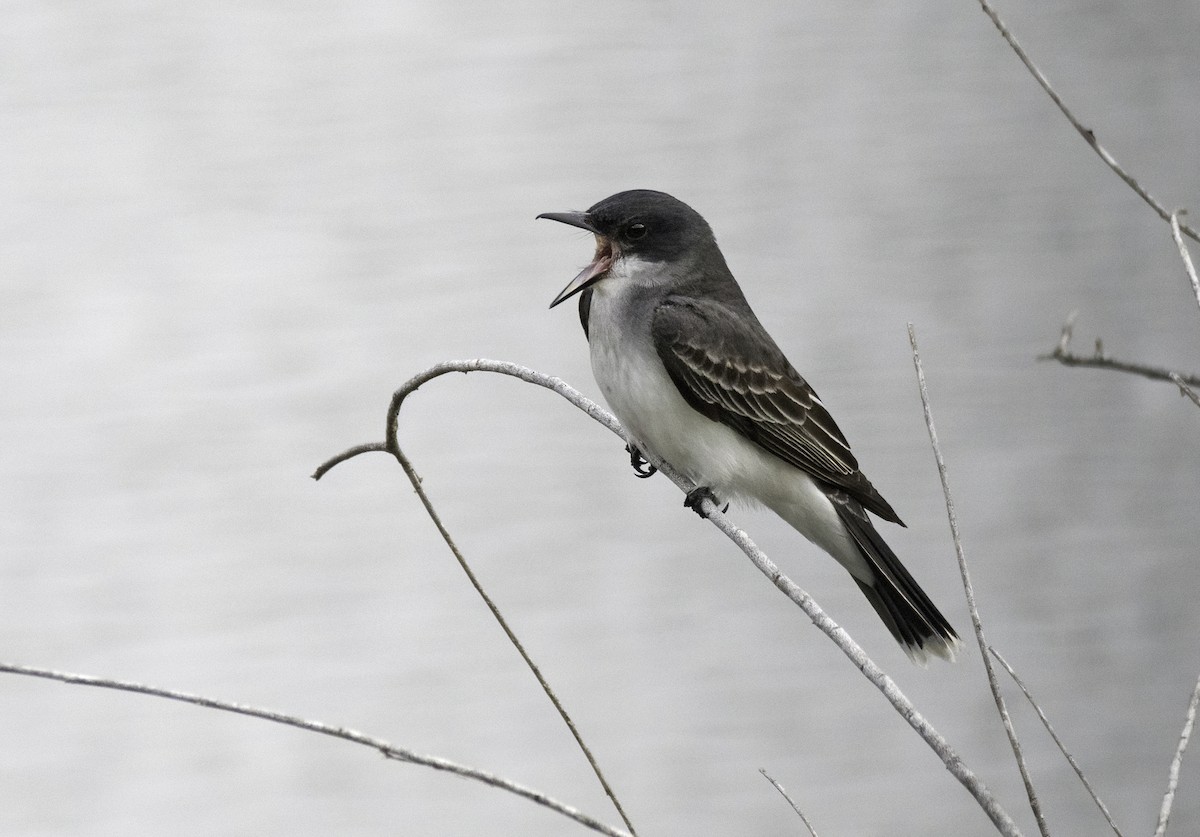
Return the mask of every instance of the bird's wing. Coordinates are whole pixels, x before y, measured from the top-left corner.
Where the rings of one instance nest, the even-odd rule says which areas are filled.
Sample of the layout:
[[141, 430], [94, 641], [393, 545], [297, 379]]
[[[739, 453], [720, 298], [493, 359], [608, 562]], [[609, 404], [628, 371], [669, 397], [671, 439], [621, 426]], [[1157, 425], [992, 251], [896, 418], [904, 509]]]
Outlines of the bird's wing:
[[845, 438], [811, 386], [798, 374], [749, 310], [735, 311], [718, 301], [668, 296], [656, 309], [652, 323], [652, 336], [657, 353], [682, 396], [697, 411], [732, 428], [775, 455], [828, 486], [841, 488], [881, 518], [904, 525], [890, 505], [862, 474]]

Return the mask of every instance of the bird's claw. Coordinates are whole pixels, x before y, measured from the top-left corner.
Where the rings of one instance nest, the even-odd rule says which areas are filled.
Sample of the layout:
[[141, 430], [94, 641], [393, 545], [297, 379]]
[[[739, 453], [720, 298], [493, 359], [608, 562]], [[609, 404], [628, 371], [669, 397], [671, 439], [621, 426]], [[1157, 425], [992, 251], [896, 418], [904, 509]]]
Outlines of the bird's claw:
[[651, 477], [657, 472], [657, 468], [645, 458], [641, 451], [635, 446], [631, 444], [626, 446], [626, 450], [630, 455], [630, 460], [636, 476], [643, 479]]
[[[720, 504], [716, 496], [708, 486], [698, 486], [687, 493], [684, 503], [685, 507], [690, 509], [702, 517], [706, 516], [702, 509], [702, 504], [705, 499], [712, 501], [714, 507]], [[720, 512], [724, 513], [728, 510], [729, 505], [727, 502]]]

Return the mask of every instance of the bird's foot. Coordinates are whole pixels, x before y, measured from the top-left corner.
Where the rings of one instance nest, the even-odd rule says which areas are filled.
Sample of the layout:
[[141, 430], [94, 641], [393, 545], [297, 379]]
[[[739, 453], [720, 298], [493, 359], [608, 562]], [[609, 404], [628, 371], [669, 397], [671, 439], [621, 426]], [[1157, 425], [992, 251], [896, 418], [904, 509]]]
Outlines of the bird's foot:
[[[717, 506], [719, 502], [716, 496], [708, 486], [698, 486], [688, 492], [685, 498], [684, 506], [692, 510], [700, 516], [706, 517], [701, 507], [705, 499], [712, 501], [713, 505]], [[726, 512], [730, 506], [727, 502], [721, 510], [722, 513]]]
[[641, 451], [635, 446], [631, 444], [626, 446], [626, 450], [630, 455], [630, 460], [636, 476], [643, 479], [651, 477], [657, 472], [657, 468], [645, 458]]

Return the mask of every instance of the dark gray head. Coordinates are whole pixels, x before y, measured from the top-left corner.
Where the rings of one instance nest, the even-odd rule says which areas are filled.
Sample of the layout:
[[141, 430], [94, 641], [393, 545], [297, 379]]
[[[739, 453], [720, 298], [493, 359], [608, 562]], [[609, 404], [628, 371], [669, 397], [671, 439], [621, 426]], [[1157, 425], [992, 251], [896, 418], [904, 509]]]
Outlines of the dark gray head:
[[632, 256], [642, 262], [682, 263], [716, 257], [721, 269], [726, 269], [710, 227], [701, 215], [681, 201], [665, 193], [651, 190], [630, 190], [610, 196], [585, 211], [543, 213], [536, 217], [551, 219], [587, 230], [595, 234], [597, 247], [593, 262], [563, 289], [552, 303], [552, 307], [603, 279], [618, 260]]

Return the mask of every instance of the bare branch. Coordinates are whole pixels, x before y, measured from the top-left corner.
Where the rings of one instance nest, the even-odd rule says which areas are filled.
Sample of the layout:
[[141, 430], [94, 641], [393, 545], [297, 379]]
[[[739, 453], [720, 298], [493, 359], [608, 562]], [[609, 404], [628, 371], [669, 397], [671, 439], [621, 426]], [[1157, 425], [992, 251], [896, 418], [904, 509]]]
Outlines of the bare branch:
[[1164, 837], [1178, 784], [1182, 760], [1194, 726], [1197, 709], [1200, 704], [1200, 679], [1198, 679], [1190, 700], [1185, 718], [1185, 722], [1176, 751], [1170, 766], [1169, 773], [1168, 786], [1161, 805], [1159, 818], [1154, 837]]
[[1043, 724], [1045, 728], [1083, 784], [1114, 832], [1119, 837], [1123, 837], [1122, 833], [1116, 824], [1106, 806], [1101, 800], [1078, 764], [1056, 733], [1040, 706], [1033, 697], [1026, 685], [1011, 666], [993, 646], [989, 646], [988, 650], [1007, 672], [1021, 690]]
[[319, 481], [325, 474], [335, 466], [362, 453], [369, 452], [389, 452], [385, 444], [381, 443], [366, 443], [349, 449], [321, 464], [312, 475], [312, 479]]
[[1022, 750], [998, 684], [994, 669], [988, 656], [981, 618], [979, 614], [958, 528], [954, 504], [948, 481], [948, 471], [939, 444], [932, 416], [926, 382], [920, 360], [914, 326], [909, 322], [908, 330], [925, 418], [942, 486], [953, 541], [966, 598], [974, 630], [984, 664], [989, 686], [1016, 760], [1034, 816], [1043, 837], [1050, 837], [1038, 798], [1022, 754]]
[[[312, 475], [317, 481], [334, 466], [365, 452], [382, 451], [392, 453], [401, 466], [435, 526], [464, 572], [561, 717], [629, 831], [635, 837], [637, 833], [627, 813], [573, 720], [493, 600], [484, 589], [437, 513], [423, 488], [421, 479], [397, 442], [397, 430], [399, 411], [406, 397], [428, 381], [448, 372], [492, 371], [505, 373], [559, 392], [590, 415], [604, 412], [600, 407], [569, 387], [562, 381], [508, 362], [479, 359], [468, 361], [455, 361], [439, 364], [412, 378], [393, 394], [387, 414], [386, 441], [356, 446], [326, 461]], [[620, 436], [621, 430], [616, 420], [609, 416], [613, 424], [607, 425]]]
[[[872, 684], [876, 687], [940, 758], [948, 770], [969, 792], [1002, 834], [1011, 837], [1020, 835], [1020, 831], [985, 785], [965, 764], [945, 739], [924, 718], [890, 678], [874, 663], [849, 635], [833, 621], [805, 591], [789, 579], [754, 543], [746, 533], [729, 522], [712, 501], [706, 498], [698, 506], [699, 510], [743, 551], [761, 573], [805, 612], [815, 625], [833, 641]], [[624, 440], [625, 436], [615, 417], [561, 380], [510, 362], [479, 359], [440, 362], [416, 376], [395, 392], [388, 415], [388, 449], [395, 453], [398, 449], [395, 432], [400, 407], [407, 395], [432, 379], [451, 372], [485, 371], [509, 375], [554, 391]], [[696, 487], [666, 462], [656, 460], [651, 463], [685, 493]], [[352, 449], [327, 462], [330, 466], [367, 450], [378, 449], [370, 445]]]
[[1186, 214], [1186, 210], [1180, 209], [1171, 214], [1170, 220], [1173, 238], [1176, 244], [1197, 300], [1198, 305], [1200, 305], [1200, 279], [1197, 275], [1196, 269], [1193, 263], [1188, 249], [1181, 234], [1180, 216]]
[[343, 727], [337, 727], [274, 711], [138, 683], [0, 662], [0, 671], [58, 681], [65, 683], [118, 690], [153, 696], [261, 719], [333, 737], [372, 748], [390, 759], [421, 765], [478, 781], [523, 797], [572, 819], [593, 830], [611, 837], [632, 837], [626, 833], [605, 824], [536, 790], [481, 770], [434, 756], [420, 754]]
[[[776, 587], [801, 608], [819, 630], [826, 634], [877, 689], [941, 759], [948, 770], [971, 794], [1003, 835], [1019, 835], [1020, 831], [987, 788], [964, 763], [949, 744], [918, 711], [889, 676], [884, 673], [852, 638], [825, 613], [810, 595], [787, 577], [754, 543], [746, 533], [729, 522], [712, 501], [706, 498], [700, 506], [705, 516], [739, 547], [762, 573], [768, 577]], [[685, 491], [690, 490], [689, 483], [663, 463], [656, 463], [662, 472]]]
[[[1171, 213], [1132, 177], [1099, 142], [1093, 130], [1084, 126], [1075, 116], [1052, 86], [1040, 69], [1035, 65], [998, 14], [986, 0], [979, 0], [982, 9], [1023, 64], [1075, 129], [1107, 166], [1143, 199], [1165, 221], [1171, 221]], [[1200, 240], [1200, 235], [1190, 227], [1180, 224], [1181, 231], [1195, 240]]]
[[331, 458], [319, 466], [313, 475], [314, 479], [319, 479], [335, 466], [362, 453], [383, 450], [395, 454], [398, 449], [397, 438], [397, 423], [400, 409], [405, 399], [422, 385], [440, 376], [453, 372], [469, 373], [475, 371], [484, 371], [508, 375], [554, 391], [611, 431], [624, 438], [619, 422], [602, 407], [572, 388], [559, 378], [548, 376], [512, 362], [483, 359], [445, 361], [435, 365], [413, 377], [393, 393], [388, 412], [384, 443], [370, 443], [353, 447]]
[[422, 485], [422, 480], [398, 445], [394, 452], [400, 464], [434, 524], [472, 585], [483, 600], [544, 691], [563, 720], [580, 748], [605, 792], [612, 802], [633, 837], [637, 837], [637, 833], [623, 807], [571, 717], [494, 602], [484, 589], [437, 513]]
[[1180, 381], [1192, 387], [1200, 387], [1200, 375], [1186, 375], [1163, 368], [1119, 360], [1104, 354], [1102, 341], [1097, 340], [1094, 353], [1090, 356], [1077, 355], [1069, 351], [1068, 347], [1072, 336], [1074, 311], [1064, 325], [1057, 345], [1053, 351], [1036, 357], [1041, 361], [1054, 360], [1066, 366], [1106, 369], [1125, 372], [1156, 380], [1176, 382]]
[[798, 816], [812, 837], [819, 837], [813, 827], [802, 811], [796, 804], [781, 785], [764, 769], [760, 768], [760, 773], [770, 782], [789, 804]]

